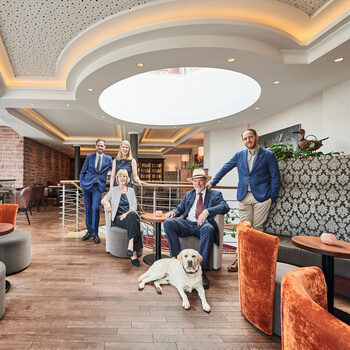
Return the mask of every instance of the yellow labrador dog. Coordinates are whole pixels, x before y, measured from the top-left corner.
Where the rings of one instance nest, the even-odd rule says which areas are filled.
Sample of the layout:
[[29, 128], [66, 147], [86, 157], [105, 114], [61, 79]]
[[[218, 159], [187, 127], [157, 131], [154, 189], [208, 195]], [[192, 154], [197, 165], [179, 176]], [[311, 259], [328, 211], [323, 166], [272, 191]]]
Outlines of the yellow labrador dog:
[[190, 309], [190, 304], [187, 296], [185, 292], [190, 292], [194, 289], [196, 289], [201, 300], [203, 310], [209, 313], [211, 310], [209, 305], [206, 300], [205, 293], [202, 283], [202, 270], [200, 264], [203, 258], [196, 250], [190, 249], [185, 249], [179, 253], [176, 259], [174, 258], [166, 258], [155, 261], [151, 267], [143, 274], [138, 278], [139, 286], [139, 290], [143, 290], [146, 283], [154, 281], [154, 285], [157, 291], [157, 293], [162, 294], [161, 284], [170, 284], [176, 287], [183, 301], [182, 306], [186, 309]]

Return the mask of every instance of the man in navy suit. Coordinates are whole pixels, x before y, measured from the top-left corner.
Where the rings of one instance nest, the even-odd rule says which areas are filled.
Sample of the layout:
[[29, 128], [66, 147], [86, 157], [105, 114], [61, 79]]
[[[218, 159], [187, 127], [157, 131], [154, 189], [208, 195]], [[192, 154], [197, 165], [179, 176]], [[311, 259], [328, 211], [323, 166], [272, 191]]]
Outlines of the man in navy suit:
[[[174, 209], [166, 214], [166, 220], [164, 223], [164, 229], [169, 245], [171, 256], [177, 256], [181, 250], [179, 241], [179, 237], [195, 236], [200, 239], [199, 252], [203, 258], [201, 264], [203, 272], [203, 288], [209, 289], [209, 281], [204, 271], [208, 269], [209, 265], [210, 255], [213, 243], [219, 244], [219, 231], [213, 216], [220, 214], [225, 214], [230, 210], [220, 191], [206, 189], [206, 182], [212, 178], [205, 174], [204, 169], [195, 169], [192, 177], [186, 180], [191, 181], [195, 190], [187, 192], [178, 206]], [[183, 215], [182, 219], [173, 220], [173, 218]]]
[[106, 179], [108, 171], [112, 168], [112, 157], [103, 153], [105, 149], [105, 141], [99, 138], [96, 142], [96, 153], [87, 155], [80, 174], [80, 185], [82, 189], [84, 201], [87, 232], [82, 238], [83, 241], [93, 238], [94, 243], [101, 243], [98, 235], [99, 217], [99, 211], [101, 196], [105, 189], [106, 185]]
[[267, 219], [271, 204], [277, 197], [280, 185], [280, 173], [276, 157], [274, 153], [259, 146], [258, 141], [259, 137], [254, 129], [246, 129], [241, 135], [243, 142], [247, 148], [235, 154], [220, 170], [215, 176], [208, 186], [208, 188], [214, 187], [230, 170], [237, 167], [239, 178], [237, 193], [237, 199], [239, 202], [239, 215], [241, 221], [249, 221], [255, 229], [262, 231], [264, 223]]

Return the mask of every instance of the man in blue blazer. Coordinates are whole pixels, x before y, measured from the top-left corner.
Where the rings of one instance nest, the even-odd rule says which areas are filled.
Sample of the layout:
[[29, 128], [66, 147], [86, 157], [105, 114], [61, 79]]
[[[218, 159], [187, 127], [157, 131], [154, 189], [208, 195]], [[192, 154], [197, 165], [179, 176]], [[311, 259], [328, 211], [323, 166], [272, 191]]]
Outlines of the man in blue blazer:
[[[219, 245], [219, 231], [213, 216], [220, 214], [225, 214], [230, 210], [220, 191], [206, 189], [206, 182], [212, 178], [205, 174], [204, 169], [195, 169], [192, 177], [187, 179], [192, 182], [194, 190], [187, 192], [178, 206], [174, 209], [166, 214], [166, 220], [163, 225], [169, 245], [171, 256], [176, 256], [181, 252], [179, 237], [195, 236], [200, 239], [199, 252], [203, 258], [201, 263], [203, 278], [203, 288], [209, 289], [209, 281], [204, 271], [208, 269], [209, 265], [210, 255], [213, 243]], [[183, 215], [182, 219], [173, 220], [173, 218]]]
[[258, 141], [259, 137], [254, 129], [247, 129], [241, 133], [243, 142], [247, 148], [235, 154], [220, 170], [215, 176], [208, 186], [208, 188], [214, 187], [229, 171], [236, 167], [238, 171], [239, 179], [237, 191], [237, 199], [239, 202], [239, 211], [240, 221], [249, 221], [255, 229], [262, 231], [264, 223], [267, 219], [271, 204], [277, 197], [280, 185], [280, 173], [276, 157], [274, 153], [259, 146]]
[[112, 168], [112, 157], [103, 153], [105, 149], [105, 141], [99, 138], [96, 142], [96, 153], [87, 155], [80, 174], [80, 185], [82, 189], [84, 201], [87, 232], [82, 238], [83, 241], [90, 239], [92, 236], [95, 243], [101, 243], [98, 235], [99, 217], [99, 211], [101, 196], [105, 189], [106, 185], [106, 179], [108, 171]]
[[259, 146], [258, 141], [259, 137], [254, 129], [248, 129], [242, 132], [242, 139], [247, 149], [237, 152], [220, 170], [215, 176], [208, 186], [208, 188], [214, 187], [229, 171], [236, 167], [238, 171], [239, 179], [237, 191], [237, 198], [239, 205], [240, 221], [250, 221], [254, 228], [261, 231], [263, 230], [263, 225], [267, 219], [268, 214], [271, 204], [277, 197], [280, 185], [280, 174], [277, 159], [273, 152]]

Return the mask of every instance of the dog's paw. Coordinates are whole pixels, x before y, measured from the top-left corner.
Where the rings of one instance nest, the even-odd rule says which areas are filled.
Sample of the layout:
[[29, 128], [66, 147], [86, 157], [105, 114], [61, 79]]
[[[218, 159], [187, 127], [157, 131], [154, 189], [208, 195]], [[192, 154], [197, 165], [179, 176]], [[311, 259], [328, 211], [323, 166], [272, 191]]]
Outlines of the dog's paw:
[[203, 311], [207, 312], [208, 313], [212, 312], [211, 311], [211, 309], [209, 305], [210, 304], [204, 304], [206, 305], [202, 305]]
[[140, 283], [139, 282], [138, 289], [140, 291], [144, 289], [144, 284]]
[[188, 300], [187, 301], [183, 301], [182, 305], [184, 309], [188, 310], [190, 308], [190, 304]]
[[162, 288], [160, 286], [156, 286], [156, 290], [158, 294], [162, 294]]

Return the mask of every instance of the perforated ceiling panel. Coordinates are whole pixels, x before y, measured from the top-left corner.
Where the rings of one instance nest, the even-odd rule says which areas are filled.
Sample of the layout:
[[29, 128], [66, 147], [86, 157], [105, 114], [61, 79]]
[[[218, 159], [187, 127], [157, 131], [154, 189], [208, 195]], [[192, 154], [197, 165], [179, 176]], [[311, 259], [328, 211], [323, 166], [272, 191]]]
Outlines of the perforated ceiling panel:
[[280, 1], [288, 4], [298, 8], [305, 12], [310, 16], [314, 14], [326, 4], [333, 0], [278, 0]]
[[84, 30], [93, 24], [121, 11], [127, 10], [143, 4], [158, 1], [156, 0], [42, 0], [1, 0], [0, 5], [0, 27], [2, 38], [7, 49], [9, 58], [16, 76], [29, 77], [51, 77], [55, 75], [58, 58], [68, 43]]
[[[0, 28], [3, 41], [6, 47], [15, 76], [20, 77], [51, 77], [55, 76], [58, 60], [65, 47], [80, 33], [95, 23], [119, 12], [131, 9], [144, 4], [159, 1], [156, 0], [39, 0], [0, 0]], [[285, 0], [278, 0], [299, 8], [310, 15], [322, 7], [328, 0], [299, 1]]]

